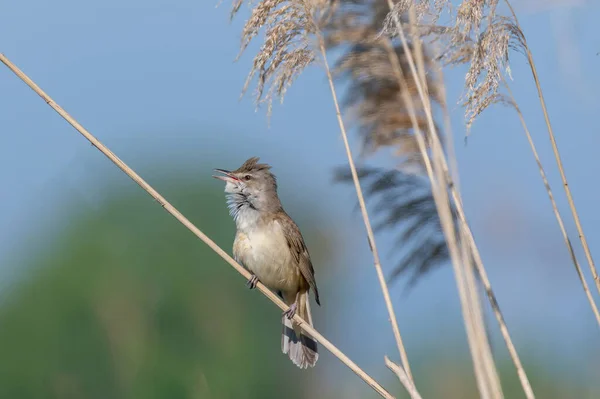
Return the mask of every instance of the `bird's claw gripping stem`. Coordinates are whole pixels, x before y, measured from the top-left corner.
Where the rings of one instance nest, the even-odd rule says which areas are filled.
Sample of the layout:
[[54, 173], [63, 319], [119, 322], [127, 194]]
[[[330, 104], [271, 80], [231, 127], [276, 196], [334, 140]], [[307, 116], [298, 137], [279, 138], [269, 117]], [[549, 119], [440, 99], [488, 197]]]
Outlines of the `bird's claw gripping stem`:
[[282, 314], [290, 320], [293, 318], [296, 312], [297, 307], [296, 303], [293, 303], [289, 308], [289, 309]]
[[246, 284], [249, 289], [253, 289], [256, 288], [257, 282], [259, 281], [257, 276], [256, 275], [252, 275]]

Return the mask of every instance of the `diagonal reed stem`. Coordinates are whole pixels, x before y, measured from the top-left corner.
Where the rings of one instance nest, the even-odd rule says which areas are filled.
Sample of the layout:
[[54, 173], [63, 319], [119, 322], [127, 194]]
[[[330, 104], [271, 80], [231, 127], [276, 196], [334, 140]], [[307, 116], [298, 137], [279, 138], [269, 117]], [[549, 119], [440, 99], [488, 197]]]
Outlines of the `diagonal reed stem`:
[[[72, 117], [4, 55], [0, 53], [0, 61], [4, 64], [36, 93], [52, 108], [92, 144], [152, 197], [169, 213], [199, 238], [243, 276], [248, 279], [252, 276], [247, 271], [205, 234], [193, 224], [133, 170], [127, 165]], [[353, 362], [341, 351], [310, 325], [296, 314], [293, 319], [316, 340], [347, 366], [381, 396], [387, 399], [395, 399], [392, 395]], [[256, 288], [282, 310], [287, 310], [288, 306], [277, 296], [262, 284], [259, 281]]]
[[[569, 205], [578, 233], [579, 238], [582, 244], [586, 258], [590, 268], [595, 284], [597, 290], [600, 294], [600, 279], [587, 242], [568, 182], [566, 176], [549, 116], [537, 71], [532, 54], [523, 33], [523, 41], [528, 63], [530, 67], [538, 94], [554, 155], [560, 174], [562, 182], [568, 201]], [[515, 21], [516, 26], [522, 31], [515, 12], [510, 2], [505, 0]]]
[[515, 100], [509, 85], [505, 81], [505, 86], [510, 97], [511, 103], [518, 115], [537, 165], [543, 182], [549, 197], [557, 221], [577, 274], [582, 284], [583, 289], [589, 302], [598, 324], [600, 327], [600, 314], [591, 292], [586, 281], [581, 267], [578, 261], [570, 239], [566, 230], [562, 217], [560, 213], [540, 159], [535, 145], [522, 113]]

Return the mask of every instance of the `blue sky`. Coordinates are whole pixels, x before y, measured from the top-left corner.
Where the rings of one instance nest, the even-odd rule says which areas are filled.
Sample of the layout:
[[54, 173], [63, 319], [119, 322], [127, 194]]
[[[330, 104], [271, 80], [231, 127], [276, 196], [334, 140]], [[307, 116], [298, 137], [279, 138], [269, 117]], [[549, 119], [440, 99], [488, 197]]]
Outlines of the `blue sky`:
[[[213, 1], [140, 0], [91, 2], [73, 0], [49, 2], [34, 0], [1, 4], [0, 49], [74, 117], [133, 167], [181, 161], [227, 168], [219, 160], [243, 160], [255, 154], [276, 166], [280, 181], [311, 189], [293, 191], [304, 201], [322, 200], [324, 208], [337, 213], [357, 233], [355, 250], [348, 258], [365, 267], [358, 267], [352, 283], [372, 300], [370, 317], [386, 324], [386, 316], [358, 215], [352, 212], [354, 202], [352, 188], [331, 184], [332, 168], [345, 163], [345, 156], [324, 74], [317, 66], [307, 70], [289, 92], [283, 106], [277, 105], [269, 128], [264, 111], [255, 112], [250, 96], [238, 101], [255, 46], [235, 64], [243, 15], [229, 24], [229, 3], [216, 8]], [[534, 344], [526, 349], [550, 355], [589, 353], [589, 348], [576, 343], [594, 338], [593, 353], [598, 354], [597, 327], [570, 262], [532, 156], [516, 116], [510, 110], [491, 109], [475, 123], [468, 144], [464, 145], [463, 111], [457, 104], [453, 109], [453, 125], [465, 205], [497, 295], [516, 340]], [[0, 124], [3, 138], [0, 147], [0, 272], [10, 270], [9, 254], [20, 248], [42, 227], [50, 228], [60, 217], [54, 211], [66, 194], [87, 197], [92, 203], [99, 194], [92, 189], [97, 177], [113, 177], [120, 173], [5, 67], [0, 68]], [[596, 184], [600, 161], [596, 151], [600, 146], [596, 118], [600, 103], [595, 93], [599, 93], [600, 40], [595, 23], [600, 17], [599, 7], [579, 6], [525, 11], [520, 18], [536, 61], [566, 171], [592, 251], [599, 260], [600, 218], [597, 208], [600, 192]], [[408, 335], [419, 336], [432, 321], [422, 315], [435, 315], [436, 322], [462, 332], [457, 316], [456, 291], [450, 267], [426, 278], [408, 298], [397, 295], [397, 312]], [[512, 56], [513, 88], [533, 135], [581, 263], [587, 269], [558, 176], [530, 72], [520, 55]], [[461, 93], [464, 70], [447, 72], [450, 102], [454, 104]], [[389, 253], [391, 240], [383, 234], [379, 237], [382, 253]], [[390, 344], [391, 335], [381, 345]]]

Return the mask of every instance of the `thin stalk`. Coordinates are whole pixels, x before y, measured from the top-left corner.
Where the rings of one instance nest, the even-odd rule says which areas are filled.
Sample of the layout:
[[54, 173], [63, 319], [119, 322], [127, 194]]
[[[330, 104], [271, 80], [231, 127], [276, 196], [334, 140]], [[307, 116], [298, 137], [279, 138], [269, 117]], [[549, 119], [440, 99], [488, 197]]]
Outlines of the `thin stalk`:
[[499, 326], [510, 356], [517, 371], [523, 389], [528, 399], [535, 399], [535, 395], [513, 342], [511, 338], [504, 318], [495, 295], [483, 264], [482, 258], [476, 245], [472, 233], [465, 216], [461, 200], [454, 189], [452, 189], [453, 198], [456, 205], [457, 211], [462, 227], [466, 234], [466, 238], [470, 245], [475, 263], [476, 268], [481, 280]]
[[[463, 205], [455, 179], [458, 175], [457, 165], [453, 165], [454, 173], [455, 177], [453, 177], [446, 164], [445, 170], [449, 187], [454, 201], [459, 219], [466, 234], [466, 238], [471, 248], [474, 260], [475, 266], [499, 326], [501, 334], [509, 352], [509, 354], [517, 371], [517, 373], [527, 399], [535, 399], [535, 395], [517, 351], [511, 337], [499, 304], [488, 277], [482, 259], [471, 230], [466, 218]], [[445, 114], [448, 114], [446, 105], [444, 106]], [[445, 91], [442, 95], [444, 96], [444, 105], [446, 104], [445, 95]], [[447, 121], [446, 125], [451, 126]]]
[[[551, 123], [545, 101], [537, 71], [532, 54], [528, 46], [524, 34], [523, 37], [523, 42], [529, 65], [531, 69], [543, 113], [554, 155], [561, 177], [562, 182], [568, 201], [569, 205], [578, 233], [579, 238], [582, 244], [586, 258], [590, 268], [597, 289], [600, 294], [600, 279], [588, 245], [574, 201], [566, 176]], [[515, 12], [508, 0], [505, 0], [514, 18], [516, 26], [522, 31]]]
[[375, 241], [374, 235], [356, 168], [352, 154], [336, 91], [332, 75], [327, 58], [324, 40], [318, 31], [317, 36], [319, 44], [319, 49], [322, 56], [329, 85], [336, 112], [337, 119], [343, 140], [357, 196], [368, 238], [371, 251], [373, 255], [374, 264], [380, 284], [396, 343], [399, 351], [403, 366], [410, 380], [413, 380], [405, 347], [401, 336], [386, 280], [383, 272], [377, 247]]
[[385, 355], [385, 363], [388, 368], [397, 375], [402, 384], [410, 395], [411, 399], [423, 399], [413, 383], [408, 377], [404, 369], [399, 365], [392, 361]]
[[[391, 62], [395, 74], [401, 89], [401, 95], [408, 112], [419, 147], [420, 152], [424, 163], [427, 174], [432, 184], [432, 193], [435, 202], [439, 197], [440, 186], [436, 182], [430, 157], [426, 148], [424, 136], [417, 121], [414, 102], [410, 96], [406, 80], [397, 56], [389, 40], [385, 39], [383, 42]], [[477, 372], [481, 369], [479, 357], [473, 357], [473, 361]], [[467, 327], [468, 334], [472, 334], [472, 330], [469, 323]], [[487, 388], [482, 387], [483, 391]], [[469, 315], [472, 313], [469, 310]]]
[[512, 104], [519, 118], [537, 164], [542, 179], [550, 200], [557, 221], [577, 274], [582, 284], [584, 291], [589, 302], [598, 324], [600, 327], [600, 314], [591, 292], [586, 281], [581, 267], [578, 262], [577, 258], [570, 239], [567, 232], [562, 218], [559, 211], [552, 191], [531, 135], [524, 118], [520, 110], [508, 85], [505, 85], [509, 94], [511, 97]]
[[[447, 97], [444, 85], [440, 85], [440, 89], [442, 100], [442, 105], [444, 116], [444, 128], [448, 151], [450, 155], [450, 168], [445, 167], [448, 175], [447, 181], [456, 207], [458, 216], [466, 234], [466, 238], [471, 248], [476, 269], [485, 291], [487, 297], [499, 326], [501, 334], [506, 345], [512, 361], [516, 369], [521, 384], [527, 399], [536, 399], [531, 385], [510, 334], [495, 294], [493, 290], [486, 271], [480, 254], [464, 212], [462, 201], [458, 194], [460, 192], [458, 168], [456, 162], [450, 115], [447, 104]], [[438, 75], [438, 81], [443, 82], [444, 80], [443, 69], [436, 67], [436, 71]]]
[[[36, 93], [52, 108], [92, 144], [152, 197], [169, 213], [199, 238], [243, 276], [247, 279], [251, 277], [250, 273], [239, 264], [213, 241], [193, 224], [134, 171], [72, 117], [24, 73], [2, 54], [0, 54], [0, 61], [4, 64]], [[316, 340], [347, 366], [381, 396], [388, 399], [394, 398], [391, 394], [353, 362], [341, 351], [310, 325], [296, 314], [293, 319]], [[259, 291], [284, 311], [289, 308], [281, 299], [258, 281], [257, 287]]]
[[445, 85], [443, 84], [445, 77], [442, 69], [437, 63], [435, 70], [438, 76], [437, 78], [438, 82], [443, 82], [440, 85], [440, 94], [442, 101], [442, 108], [444, 116], [444, 133], [446, 145], [449, 161], [449, 170], [450, 180], [452, 189], [460, 192], [460, 181], [458, 165], [456, 159], [456, 155], [454, 141], [454, 137], [452, 132], [451, 117], [447, 102], [447, 97]]

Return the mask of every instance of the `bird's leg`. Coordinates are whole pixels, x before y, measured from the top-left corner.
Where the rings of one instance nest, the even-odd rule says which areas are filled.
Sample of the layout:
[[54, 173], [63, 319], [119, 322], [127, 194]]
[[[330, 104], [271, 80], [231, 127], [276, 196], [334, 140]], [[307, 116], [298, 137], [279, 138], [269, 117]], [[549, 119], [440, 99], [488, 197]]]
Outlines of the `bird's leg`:
[[257, 276], [253, 274], [252, 275], [248, 281], [247, 281], [246, 285], [249, 289], [253, 289], [256, 288], [257, 282], [259, 281]]
[[297, 304], [299, 295], [299, 291], [296, 295], [296, 297], [294, 303], [291, 305], [290, 305], [289, 309], [284, 312], [283, 315], [287, 317], [290, 321], [293, 318], [296, 313], [297, 309]]

